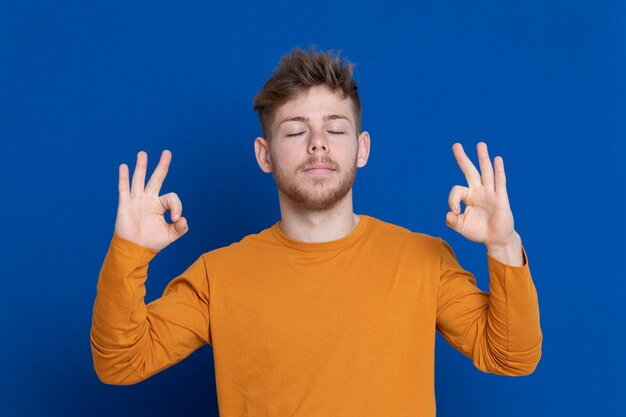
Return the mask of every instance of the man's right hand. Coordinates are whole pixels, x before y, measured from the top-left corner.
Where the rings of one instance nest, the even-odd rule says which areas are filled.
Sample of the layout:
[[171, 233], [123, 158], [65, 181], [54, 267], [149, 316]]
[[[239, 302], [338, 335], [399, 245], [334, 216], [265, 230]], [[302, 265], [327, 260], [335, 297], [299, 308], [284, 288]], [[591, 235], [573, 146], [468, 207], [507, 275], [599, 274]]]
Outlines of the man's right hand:
[[[171, 159], [171, 154], [170, 150], [164, 150], [158, 165], [144, 189], [147, 164], [147, 153], [143, 151], [138, 152], [136, 165], [132, 181], [132, 187], [129, 187], [129, 170], [127, 164], [120, 164], [119, 169], [119, 199], [117, 216], [115, 226], [115, 233], [121, 237], [142, 246], [159, 251], [183, 235], [188, 231], [187, 221], [182, 215], [182, 202], [174, 192], [159, 196], [160, 189], [166, 176]], [[163, 214], [170, 209], [172, 223], [167, 223]]]

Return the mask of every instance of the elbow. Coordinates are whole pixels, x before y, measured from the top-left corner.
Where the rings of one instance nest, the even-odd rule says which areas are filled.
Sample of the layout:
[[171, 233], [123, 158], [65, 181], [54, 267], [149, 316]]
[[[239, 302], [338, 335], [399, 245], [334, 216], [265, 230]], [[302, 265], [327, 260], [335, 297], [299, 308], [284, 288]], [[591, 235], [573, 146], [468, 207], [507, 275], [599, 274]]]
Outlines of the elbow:
[[536, 346], [526, 351], [502, 351], [480, 356], [478, 361], [474, 361], [475, 366], [483, 372], [506, 376], [528, 376], [534, 373], [540, 361], [542, 354], [541, 345], [541, 340]]
[[488, 373], [505, 376], [528, 376], [535, 372], [538, 365], [539, 361], [531, 362], [515, 362], [509, 360], [501, 363], [493, 363], [487, 366], [478, 364], [475, 363], [476, 368], [486, 373]]
[[104, 369], [94, 364], [94, 369], [98, 378], [103, 384], [110, 385], [134, 385], [144, 380], [140, 378], [134, 378], [127, 374], [126, 376], [122, 375], [119, 373], [115, 373], [108, 369]]
[[538, 344], [532, 348], [526, 351], [509, 353], [508, 358], [508, 367], [514, 372], [511, 376], [527, 376], [532, 374], [536, 369], [540, 361], [542, 354], [542, 336], [541, 336]]
[[103, 383], [107, 385], [121, 385], [118, 380], [114, 378], [106, 372], [98, 371], [98, 367], [94, 366], [94, 369], [97, 376], [100, 382]]
[[93, 368], [100, 382], [109, 385], [131, 385], [139, 382], [143, 379], [138, 378], [130, 366], [130, 364], [125, 364], [108, 360], [93, 352]]
[[501, 366], [497, 366], [493, 373], [508, 376], [528, 376], [534, 373], [537, 368], [541, 358], [542, 353], [541, 350], [541, 344], [529, 351], [523, 352], [509, 352], [505, 361]]
[[100, 363], [100, 365], [94, 358], [94, 370], [100, 382], [109, 385], [123, 386], [137, 384], [145, 379], [136, 375], [132, 369], [124, 368], [120, 369], [115, 366], [107, 366]]
[[91, 341], [91, 347], [93, 363], [93, 368], [99, 380], [103, 383], [109, 385], [130, 385], [138, 383], [145, 379], [136, 373], [131, 363], [127, 358], [128, 355], [124, 349], [114, 348], [105, 348], [97, 343], [92, 336]]
[[539, 361], [538, 359], [536, 362], [526, 363], [513, 363], [509, 362], [506, 367], [503, 375], [510, 376], [528, 376], [534, 373], [538, 365]]

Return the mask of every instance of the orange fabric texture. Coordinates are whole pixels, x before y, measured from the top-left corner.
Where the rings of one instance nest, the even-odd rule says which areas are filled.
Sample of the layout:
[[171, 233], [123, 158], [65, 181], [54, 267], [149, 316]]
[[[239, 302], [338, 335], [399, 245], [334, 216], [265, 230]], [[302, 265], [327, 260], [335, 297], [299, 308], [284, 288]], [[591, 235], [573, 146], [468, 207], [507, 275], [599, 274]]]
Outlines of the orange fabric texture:
[[99, 276], [91, 330], [91, 345], [95, 369], [102, 382], [123, 385], [137, 383], [176, 363], [206, 343], [212, 345], [220, 417], [341, 416], [435, 416], [434, 363], [436, 329], [452, 346], [471, 359], [482, 372], [516, 376], [532, 373], [541, 357], [542, 334], [540, 328], [538, 299], [524, 251], [525, 266], [508, 266], [487, 255], [490, 280], [488, 293], [478, 289], [474, 276], [460, 266], [451, 248], [444, 240], [361, 215], [359, 224], [351, 234], [333, 242], [307, 243], [293, 240], [283, 233], [278, 224], [226, 247], [203, 253], [188, 269], [169, 283], [160, 299], [144, 305], [145, 287], [149, 262], [158, 252], [124, 239], [114, 233]]

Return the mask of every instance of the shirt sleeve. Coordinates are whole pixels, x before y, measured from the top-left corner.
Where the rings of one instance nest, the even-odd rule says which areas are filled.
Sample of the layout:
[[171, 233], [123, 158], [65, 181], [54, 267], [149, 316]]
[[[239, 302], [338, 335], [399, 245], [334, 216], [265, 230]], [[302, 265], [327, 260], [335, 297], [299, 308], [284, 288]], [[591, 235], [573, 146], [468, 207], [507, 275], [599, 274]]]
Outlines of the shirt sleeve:
[[209, 328], [209, 284], [203, 256], [199, 257], [187, 270], [169, 283], [160, 298], [146, 305], [144, 299], [146, 293], [145, 284], [149, 262], [159, 252], [127, 240], [114, 233], [100, 272], [97, 287], [97, 294], [94, 302], [90, 340], [95, 371], [102, 382], [117, 385], [127, 385], [139, 382], [180, 361], [204, 344], [211, 344]]
[[449, 244], [438, 237], [440, 258], [440, 279], [437, 303], [437, 328], [448, 343], [472, 360], [475, 366], [481, 371], [500, 375], [519, 376], [532, 374], [541, 358], [542, 336], [537, 293], [531, 277], [526, 252], [522, 246], [524, 266], [512, 266], [499, 262], [487, 252], [489, 277], [489, 293], [480, 290], [473, 275], [461, 267]]

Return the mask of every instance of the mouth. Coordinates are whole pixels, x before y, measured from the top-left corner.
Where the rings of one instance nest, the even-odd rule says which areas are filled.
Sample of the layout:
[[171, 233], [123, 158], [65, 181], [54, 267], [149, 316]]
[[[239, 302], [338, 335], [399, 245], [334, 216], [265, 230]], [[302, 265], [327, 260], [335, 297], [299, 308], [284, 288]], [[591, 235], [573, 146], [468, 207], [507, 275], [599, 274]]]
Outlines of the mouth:
[[322, 174], [334, 172], [335, 170], [332, 166], [328, 165], [320, 165], [316, 166], [312, 166], [304, 169], [304, 172], [312, 174]]

